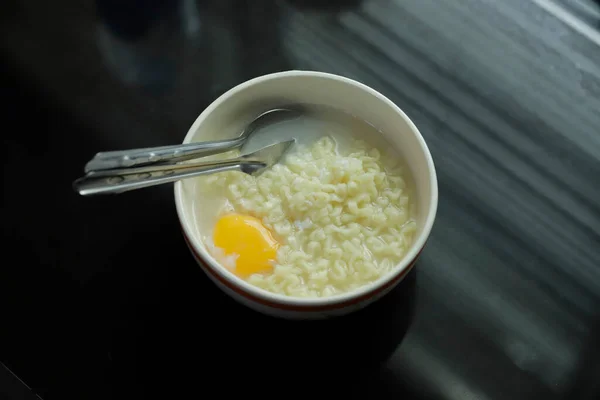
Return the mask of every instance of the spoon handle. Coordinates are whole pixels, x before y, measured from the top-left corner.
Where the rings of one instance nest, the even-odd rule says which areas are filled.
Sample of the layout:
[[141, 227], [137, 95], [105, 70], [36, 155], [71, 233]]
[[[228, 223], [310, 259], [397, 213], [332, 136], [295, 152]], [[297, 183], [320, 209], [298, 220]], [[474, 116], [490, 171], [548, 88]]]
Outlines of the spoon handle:
[[265, 163], [258, 161], [247, 161], [240, 158], [231, 160], [200, 163], [196, 164], [169, 166], [143, 167], [113, 171], [107, 170], [90, 172], [73, 183], [74, 189], [81, 195], [86, 196], [102, 194], [115, 194], [176, 181], [183, 179], [220, 172], [239, 170], [249, 174], [254, 173], [266, 167]]
[[212, 141], [157, 147], [105, 152], [98, 153], [85, 165], [85, 172], [134, 167], [146, 164], [165, 162], [172, 163], [220, 153], [239, 147], [244, 143], [245, 138], [239, 136], [238, 138], [216, 141]]

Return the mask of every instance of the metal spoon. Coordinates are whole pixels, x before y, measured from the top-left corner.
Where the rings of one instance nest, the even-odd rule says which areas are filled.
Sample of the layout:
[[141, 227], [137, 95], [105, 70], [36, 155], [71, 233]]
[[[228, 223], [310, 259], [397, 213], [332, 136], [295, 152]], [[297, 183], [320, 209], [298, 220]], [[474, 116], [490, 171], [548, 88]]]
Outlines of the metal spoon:
[[294, 144], [295, 140], [290, 140], [265, 147], [257, 151], [234, 158], [226, 160], [190, 163], [145, 166], [130, 168], [121, 168], [88, 172], [85, 176], [75, 181], [73, 187], [79, 194], [84, 196], [102, 194], [120, 193], [176, 181], [182, 179], [226, 171], [239, 170], [250, 175], [258, 175], [281, 159], [289, 148]]
[[166, 146], [115, 151], [97, 153], [86, 165], [84, 171], [88, 172], [138, 166], [149, 164], [164, 163], [173, 163], [216, 154], [231, 150], [243, 146], [254, 133], [264, 126], [299, 117], [303, 112], [297, 107], [291, 108], [278, 108], [267, 111], [261, 114], [246, 127], [239, 137], [231, 139]]

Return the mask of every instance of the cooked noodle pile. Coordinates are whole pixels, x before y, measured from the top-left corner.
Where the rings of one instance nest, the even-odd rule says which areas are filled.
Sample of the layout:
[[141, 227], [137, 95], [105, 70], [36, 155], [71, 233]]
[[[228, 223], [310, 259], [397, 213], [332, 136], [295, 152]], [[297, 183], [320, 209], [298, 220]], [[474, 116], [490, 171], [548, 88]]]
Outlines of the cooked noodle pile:
[[308, 148], [299, 148], [282, 163], [275, 166], [257, 178], [238, 172], [230, 172], [209, 178], [206, 183], [211, 187], [222, 190], [231, 206], [230, 211], [254, 216], [261, 219], [282, 245], [278, 250], [277, 259], [272, 272], [252, 275], [247, 279], [250, 283], [271, 292], [297, 297], [324, 297], [353, 290], [390, 272], [400, 261], [411, 244], [416, 229], [413, 199], [404, 178], [405, 171], [390, 158], [382, 157], [378, 149], [370, 149], [361, 141], [356, 141], [341, 154], [332, 138], [324, 137]]

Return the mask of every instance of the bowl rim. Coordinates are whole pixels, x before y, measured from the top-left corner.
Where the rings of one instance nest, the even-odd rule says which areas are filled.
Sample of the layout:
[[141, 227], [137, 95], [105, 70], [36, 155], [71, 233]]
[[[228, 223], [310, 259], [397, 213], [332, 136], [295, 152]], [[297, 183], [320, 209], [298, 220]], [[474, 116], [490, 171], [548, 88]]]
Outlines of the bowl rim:
[[436, 216], [438, 204], [438, 186], [435, 166], [427, 145], [419, 130], [409, 117], [393, 102], [385, 96], [369, 86], [350, 78], [334, 74], [316, 71], [290, 70], [260, 76], [241, 83], [227, 91], [212, 102], [196, 119], [189, 129], [182, 143], [189, 143], [203, 121], [210, 114], [222, 103], [242, 91], [254, 85], [267, 81], [290, 77], [326, 78], [342, 82], [356, 87], [371, 94], [390, 107], [404, 119], [417, 139], [422, 152], [426, 160], [430, 184], [431, 200], [421, 232], [417, 237], [410, 249], [392, 271], [376, 280], [351, 291], [326, 297], [312, 298], [298, 298], [270, 292], [249, 283], [222, 267], [201, 245], [201, 240], [194, 232], [192, 224], [184, 218], [184, 206], [183, 185], [181, 181], [175, 182], [174, 191], [177, 215], [183, 230], [186, 240], [196, 255], [200, 256], [206, 267], [226, 282], [254, 297], [272, 304], [304, 307], [334, 305], [340, 303], [350, 302], [355, 299], [374, 295], [382, 288], [387, 286], [401, 276], [406, 274], [420, 254], [426, 243], [432, 229]]

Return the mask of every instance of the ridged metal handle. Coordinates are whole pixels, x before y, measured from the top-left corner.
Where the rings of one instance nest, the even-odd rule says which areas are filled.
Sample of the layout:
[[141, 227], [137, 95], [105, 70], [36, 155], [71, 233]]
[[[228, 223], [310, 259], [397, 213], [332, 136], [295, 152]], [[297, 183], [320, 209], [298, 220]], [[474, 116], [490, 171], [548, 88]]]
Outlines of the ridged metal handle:
[[193, 177], [220, 172], [239, 170], [248, 174], [252, 174], [266, 167], [265, 163], [258, 161], [246, 161], [242, 159], [233, 160], [201, 163], [201, 165], [195, 164], [177, 166], [175, 169], [173, 165], [133, 168], [128, 170], [112, 171], [111, 170], [90, 172], [83, 177], [75, 181], [73, 185], [75, 190], [82, 196], [105, 194], [115, 194], [162, 184]]
[[127, 168], [152, 163], [169, 162], [173, 163], [211, 155], [220, 153], [240, 147], [246, 141], [242, 136], [234, 139], [177, 145], [147, 148], [117, 151], [103, 152], [97, 153], [92, 160], [87, 163], [84, 170], [86, 172], [115, 169], [120, 168]]

